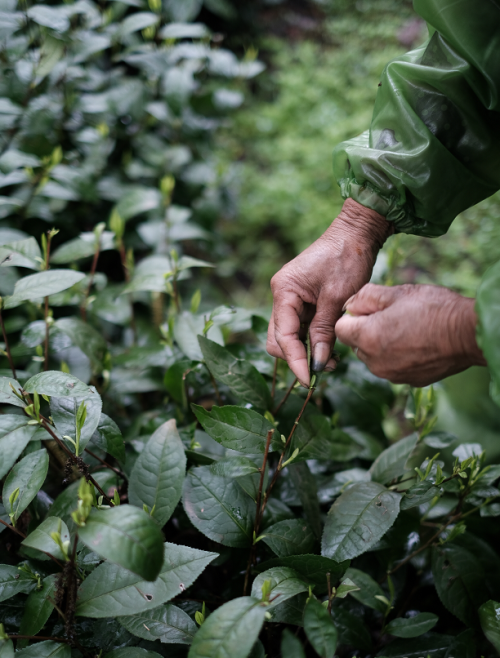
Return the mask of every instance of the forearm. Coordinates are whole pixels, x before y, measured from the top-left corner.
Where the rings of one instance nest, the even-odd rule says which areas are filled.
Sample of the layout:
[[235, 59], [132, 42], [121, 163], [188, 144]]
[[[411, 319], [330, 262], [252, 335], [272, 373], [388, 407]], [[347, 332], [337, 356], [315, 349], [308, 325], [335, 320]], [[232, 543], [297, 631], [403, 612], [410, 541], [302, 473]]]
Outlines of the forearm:
[[475, 300], [471, 298], [461, 297], [460, 300], [450, 318], [450, 332], [452, 336], [456, 336], [458, 340], [457, 352], [462, 355], [467, 365], [466, 367], [473, 366], [486, 366], [487, 363], [481, 350], [478, 345], [476, 336], [478, 319], [475, 310]]

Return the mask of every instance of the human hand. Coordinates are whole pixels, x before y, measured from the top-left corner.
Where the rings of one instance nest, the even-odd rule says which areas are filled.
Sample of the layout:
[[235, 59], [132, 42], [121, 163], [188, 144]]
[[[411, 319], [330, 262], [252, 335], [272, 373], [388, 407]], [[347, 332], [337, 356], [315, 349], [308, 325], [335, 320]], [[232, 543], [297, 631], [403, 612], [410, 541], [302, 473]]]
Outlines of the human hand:
[[472, 365], [487, 365], [476, 343], [475, 332], [477, 320], [474, 309], [474, 299], [467, 298], [445, 288], [431, 285], [405, 285], [390, 287], [367, 284], [345, 304], [346, 313], [337, 323], [335, 329], [338, 338], [345, 344], [355, 348], [358, 358], [365, 363], [373, 374], [396, 383], [405, 383], [415, 386], [422, 387], [464, 370]]
[[340, 214], [321, 237], [297, 257], [282, 268], [271, 281], [274, 304], [268, 332], [267, 351], [273, 356], [285, 359], [303, 386], [309, 386], [309, 373], [306, 350], [302, 341], [306, 336], [309, 323], [312, 349], [312, 369], [317, 372], [325, 368], [334, 370], [336, 363], [331, 357], [335, 339], [335, 323], [341, 315], [344, 302], [361, 288], [370, 278], [376, 256], [388, 235], [392, 233], [392, 225], [375, 212], [348, 198]]

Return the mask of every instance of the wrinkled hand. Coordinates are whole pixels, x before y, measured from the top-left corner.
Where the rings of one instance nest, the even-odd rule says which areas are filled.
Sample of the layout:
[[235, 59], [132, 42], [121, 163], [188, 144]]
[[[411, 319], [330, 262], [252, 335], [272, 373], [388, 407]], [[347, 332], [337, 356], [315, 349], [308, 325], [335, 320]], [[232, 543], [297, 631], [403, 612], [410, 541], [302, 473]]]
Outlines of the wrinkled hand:
[[472, 365], [487, 365], [476, 343], [475, 332], [477, 320], [474, 309], [474, 300], [460, 295], [442, 287], [429, 285], [406, 285], [391, 287], [369, 284], [364, 287], [346, 303], [347, 314], [338, 321], [335, 329], [339, 340], [357, 350], [357, 355], [368, 367], [373, 374], [396, 383], [405, 383], [422, 387], [464, 370]]
[[267, 350], [273, 356], [286, 359], [293, 372], [304, 386], [309, 386], [309, 374], [306, 351], [303, 343], [309, 323], [313, 362], [312, 369], [317, 372], [325, 368], [334, 370], [335, 362], [331, 357], [335, 339], [335, 323], [341, 315], [344, 302], [361, 288], [370, 278], [377, 253], [392, 230], [392, 225], [377, 213], [349, 199], [344, 204], [342, 211], [329, 228], [317, 241], [279, 271], [272, 279], [271, 285], [274, 301], [273, 310], [268, 332]]

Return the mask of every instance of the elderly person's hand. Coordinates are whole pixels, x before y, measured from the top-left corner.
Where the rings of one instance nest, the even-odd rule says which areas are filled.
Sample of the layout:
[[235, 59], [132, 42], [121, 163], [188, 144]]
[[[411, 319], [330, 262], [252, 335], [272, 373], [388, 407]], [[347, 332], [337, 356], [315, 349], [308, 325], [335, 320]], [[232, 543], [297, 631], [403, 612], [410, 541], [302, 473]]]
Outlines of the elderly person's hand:
[[273, 310], [268, 333], [267, 350], [273, 356], [286, 359], [291, 369], [303, 385], [309, 386], [309, 374], [306, 352], [303, 341], [309, 324], [312, 349], [312, 369], [317, 372], [336, 367], [331, 355], [335, 341], [335, 324], [341, 315], [344, 302], [369, 281], [377, 253], [392, 230], [392, 225], [376, 212], [348, 199], [344, 204], [342, 211], [329, 228], [317, 241], [284, 267], [273, 277], [271, 284], [274, 300]]
[[442, 287], [429, 285], [405, 285], [390, 287], [368, 284], [346, 302], [345, 308], [347, 313], [337, 323], [335, 329], [339, 340], [355, 349], [357, 355], [375, 375], [397, 383], [406, 383], [419, 387], [427, 385], [464, 370], [473, 365], [487, 365], [476, 342], [475, 333], [477, 319], [474, 309], [474, 301]]

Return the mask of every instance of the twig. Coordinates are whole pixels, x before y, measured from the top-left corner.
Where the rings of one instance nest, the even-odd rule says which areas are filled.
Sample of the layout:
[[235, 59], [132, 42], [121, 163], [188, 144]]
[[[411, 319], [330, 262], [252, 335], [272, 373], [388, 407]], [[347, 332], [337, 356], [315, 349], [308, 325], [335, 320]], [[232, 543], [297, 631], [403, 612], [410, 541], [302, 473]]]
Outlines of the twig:
[[277, 414], [286, 402], [296, 384], [298, 380], [299, 379], [295, 378], [292, 384], [287, 391], [285, 395], [281, 401], [278, 405], [273, 411], [273, 416], [276, 416]]
[[254, 540], [257, 538], [262, 517], [261, 510], [260, 511], [261, 503], [262, 493], [270, 445], [274, 431], [274, 429], [270, 429], [267, 434], [265, 449], [262, 465], [260, 471], [260, 478], [256, 501], [256, 512], [253, 533], [253, 538], [254, 542], [251, 549], [246, 571], [244, 584], [243, 595], [246, 595], [251, 567], [255, 560], [256, 545]]
[[331, 579], [331, 575], [329, 571], [326, 575], [327, 580], [328, 596], [328, 613], [331, 615], [332, 604], [333, 600], [332, 592]]
[[213, 375], [207, 365], [205, 364], [209, 373], [212, 385], [213, 385], [215, 393], [219, 406], [223, 406], [223, 402], [215, 379]]
[[278, 363], [278, 359], [279, 358], [275, 357], [274, 367], [273, 371], [273, 375], [271, 393], [271, 399], [273, 403], [274, 401], [276, 386], [277, 375]]
[[[129, 270], [127, 264], [127, 259], [124, 245], [122, 240], [120, 238], [119, 246], [119, 250], [125, 281], [128, 283], [131, 279]], [[129, 297], [130, 311], [131, 312], [130, 323], [132, 329], [133, 335], [134, 345], [137, 341], [137, 332], [134, 312], [133, 301], [131, 297]]]
[[1, 310], [0, 306], [0, 323], [3, 335], [5, 346], [5, 351], [7, 355], [9, 362], [10, 366], [14, 379], [17, 379], [17, 376], [15, 368], [10, 349], [5, 329]]
[[[44, 309], [45, 331], [44, 354], [44, 371], [48, 371], [49, 347], [49, 326], [48, 322], [49, 312], [49, 297], [45, 295], [44, 302]], [[53, 232], [51, 230], [47, 232], [47, 244], [45, 258], [45, 271], [49, 270], [50, 264], [49, 266], [51, 243]]]
[[89, 281], [84, 300], [82, 302], [80, 309], [81, 316], [83, 321], [86, 322], [86, 315], [87, 303], [90, 293], [91, 288], [93, 284], [98, 260], [100, 253], [101, 240], [99, 235], [99, 238], [94, 255], [90, 272], [89, 277]]
[[277, 466], [267, 490], [265, 494], [261, 510], [261, 518], [263, 514], [271, 492], [279, 475], [284, 456], [291, 441], [294, 433], [299, 423], [307, 405], [311, 398], [316, 388], [312, 387], [308, 390], [308, 394], [287, 439], [283, 450], [280, 456]]
[[85, 452], [86, 452], [92, 457], [97, 460], [103, 465], [114, 472], [121, 477], [125, 479], [127, 479], [125, 474], [119, 469], [111, 465], [107, 462], [94, 453], [89, 449], [85, 447]]
[[174, 275], [172, 283], [173, 291], [173, 297], [177, 313], [178, 312], [179, 313], [181, 309], [178, 288], [177, 279], [175, 275]]

